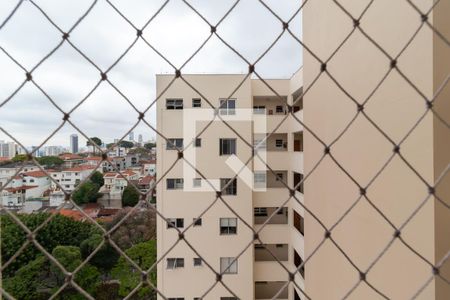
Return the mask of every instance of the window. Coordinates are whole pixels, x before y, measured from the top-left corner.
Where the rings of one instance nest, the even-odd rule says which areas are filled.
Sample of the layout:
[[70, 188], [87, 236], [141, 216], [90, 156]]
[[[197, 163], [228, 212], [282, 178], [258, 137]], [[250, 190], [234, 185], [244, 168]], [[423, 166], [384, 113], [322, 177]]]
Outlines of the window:
[[229, 155], [236, 154], [236, 139], [232, 139], [224, 138], [219, 140], [220, 154], [221, 155]]
[[276, 208], [277, 210], [276, 214], [278, 215], [282, 215], [286, 214], [287, 216], [287, 211], [285, 207], [284, 209], [284, 207], [280, 209], [281, 208], [276, 207], [278, 208]]
[[257, 217], [268, 216], [267, 209], [268, 208], [262, 207], [255, 207], [254, 210], [254, 216]]
[[167, 190], [183, 189], [184, 185], [184, 179], [182, 178], [168, 178], [170, 179], [166, 179], [167, 186]]
[[194, 178], [193, 181], [193, 187], [201, 187], [201, 178]]
[[168, 258], [167, 261], [167, 269], [171, 269], [182, 268], [184, 267], [184, 258]]
[[196, 258], [193, 258], [193, 263], [194, 267], [202, 266], [202, 259], [198, 257], [194, 257]]
[[167, 140], [166, 149], [169, 150], [173, 150], [182, 149], [183, 147], [183, 139], [177, 138], [172, 138]]
[[255, 150], [264, 149], [266, 149], [266, 139], [262, 138], [260, 139], [254, 139], [254, 146]]
[[34, 183], [36, 181], [34, 179], [30, 179], [30, 183]]
[[258, 171], [254, 172], [254, 182], [255, 186], [263, 186], [266, 182], [266, 172], [264, 171]]
[[197, 147], [201, 147], [201, 138], [196, 138], [194, 142], [194, 146]]
[[166, 99], [166, 109], [171, 110], [176, 110], [183, 109], [183, 99]]
[[[222, 178], [220, 179], [222, 195], [237, 195], [237, 180], [236, 178], [232, 179], [228, 178]], [[228, 182], [232, 181], [231, 182], [231, 183]]]
[[224, 274], [237, 274], [238, 270], [238, 266], [237, 261], [234, 257], [223, 257], [221, 258], [220, 259], [220, 272]]
[[200, 218], [194, 218], [193, 221], [194, 222], [193, 226], [201, 226], [202, 224], [202, 219]]
[[275, 142], [275, 147], [278, 148], [283, 148], [283, 140], [281, 139], [276, 139]]
[[283, 173], [276, 173], [276, 181], [282, 181], [284, 176], [283, 177]]
[[226, 235], [237, 234], [237, 218], [220, 218], [220, 234], [222, 235]]
[[193, 108], [197, 108], [201, 107], [201, 99], [199, 98], [196, 98], [192, 99], [192, 106]]
[[235, 99], [220, 99], [220, 114], [223, 115], [235, 115]]
[[276, 113], [283, 113], [284, 112], [283, 107], [284, 106], [277, 105], [276, 108]]
[[169, 218], [167, 224], [167, 228], [183, 228], [184, 226], [184, 219], [182, 218]]
[[256, 114], [263, 114], [267, 113], [265, 111], [265, 106], [253, 106], [253, 113]]

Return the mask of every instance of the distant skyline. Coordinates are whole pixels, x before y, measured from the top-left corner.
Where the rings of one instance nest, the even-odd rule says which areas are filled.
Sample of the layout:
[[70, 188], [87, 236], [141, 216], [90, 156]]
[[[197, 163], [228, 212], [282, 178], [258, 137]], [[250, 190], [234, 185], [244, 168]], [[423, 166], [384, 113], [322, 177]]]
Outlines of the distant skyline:
[[[18, 87], [25, 79], [25, 73], [4, 54], [0, 52], [1, 80], [0, 97], [0, 127], [11, 134], [26, 146], [38, 145], [48, 137], [62, 122], [63, 115], [31, 82], [27, 82], [8, 103], [1, 105]], [[33, 72], [33, 79], [55, 102], [62, 110], [69, 111], [94, 88], [101, 78], [99, 72], [65, 41], [61, 47]], [[182, 1], [170, 1], [144, 31], [143, 36], [175, 66], [180, 67], [210, 35], [210, 27]], [[125, 21], [104, 1], [99, 1], [91, 12], [70, 35], [69, 39], [102, 70], [107, 70], [136, 39], [136, 31]], [[61, 41], [61, 35], [30, 2], [24, 1], [16, 13], [0, 31], [0, 45], [27, 69], [31, 69]], [[107, 142], [125, 136], [138, 120], [138, 114], [116, 90], [106, 82], [101, 82], [98, 88], [71, 115], [70, 120], [89, 137], [96, 136]], [[270, 45], [282, 31], [282, 24], [257, 0], [241, 1], [217, 29], [218, 34], [250, 61], [255, 61]], [[108, 72], [108, 79], [141, 111], [148, 107], [155, 98], [155, 75], [161, 73], [174, 73], [174, 69], [139, 39], [124, 58]], [[199, 53], [182, 69], [182, 73], [246, 73], [249, 66], [214, 35]], [[257, 72], [265, 78], [288, 78], [302, 65], [301, 46], [286, 32], [278, 42], [256, 66]], [[67, 31], [90, 5], [92, 0], [62, 1], [42, 0], [37, 3], [62, 30]], [[141, 28], [165, 1], [136, 0], [131, 6], [123, 2], [113, 3], [137, 26]], [[195, 1], [189, 2], [213, 24], [217, 23], [233, 4], [233, 0], [215, 1]], [[67, 145], [70, 134], [77, 133], [79, 137], [79, 145], [84, 146], [86, 141], [80, 132], [67, 123], [45, 145]], [[298, 8], [298, 3], [294, 1], [265, 0], [283, 19], [288, 20]], [[0, 1], [0, 20], [4, 20], [16, 3], [15, 1]], [[147, 125], [140, 123], [133, 131], [144, 135], [144, 141], [156, 135]], [[295, 17], [289, 27], [297, 37], [301, 38], [301, 14]], [[146, 121], [155, 126], [155, 105], [146, 113]], [[0, 131], [0, 140], [12, 140]]]

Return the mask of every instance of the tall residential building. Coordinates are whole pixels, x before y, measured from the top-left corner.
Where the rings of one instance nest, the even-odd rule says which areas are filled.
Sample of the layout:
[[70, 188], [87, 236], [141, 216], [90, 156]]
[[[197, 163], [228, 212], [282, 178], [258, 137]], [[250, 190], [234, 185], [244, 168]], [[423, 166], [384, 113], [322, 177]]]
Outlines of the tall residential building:
[[[158, 288], [168, 299], [194, 299], [202, 296], [210, 287], [214, 286], [204, 299], [234, 299], [232, 294], [220, 284], [215, 285], [216, 275], [208, 268], [207, 263], [218, 273], [224, 273], [221, 280], [241, 299], [272, 299], [276, 294], [278, 299], [297, 299], [301, 293], [289, 281], [289, 277], [284, 267], [293, 272], [304, 260], [303, 223], [303, 210], [300, 204], [289, 195], [294, 194], [299, 201], [303, 201], [303, 186], [293, 189], [303, 179], [303, 127], [287, 112], [294, 99], [300, 99], [291, 107], [296, 117], [302, 120], [302, 73], [300, 69], [290, 80], [266, 80], [278, 96], [261, 81], [248, 78], [244, 75], [183, 75], [202, 95], [198, 94], [181, 80], [177, 80], [165, 91], [173, 76], [157, 75], [157, 94], [163, 93], [157, 104], [157, 128], [171, 143], [157, 135], [157, 174], [166, 174], [157, 189], [157, 208], [170, 222], [158, 217], [157, 224], [158, 258], [164, 257], [157, 269]], [[255, 173], [254, 178], [239, 177], [235, 180], [236, 173], [226, 162], [234, 155], [244, 163], [252, 156], [253, 147], [248, 145], [222, 121], [216, 120], [198, 139], [184, 140], [184, 129], [194, 127], [197, 135], [215, 114], [205, 109], [209, 107], [203, 96], [220, 108], [219, 112], [244, 140], [251, 144], [265, 145], [265, 149], [258, 149], [258, 153], [265, 155], [267, 163], [275, 172], [266, 170], [260, 160], [256, 159], [247, 165]], [[196, 157], [195, 166], [207, 179], [215, 179], [217, 190], [226, 186], [221, 195], [224, 201], [216, 200], [216, 191], [194, 191], [209, 184], [196, 173], [190, 180], [184, 176], [185, 167], [191, 169], [180, 160], [172, 167], [178, 156], [176, 148], [186, 146], [191, 143]], [[266, 120], [266, 132], [271, 133], [266, 140], [267, 134], [255, 129], [251, 121], [252, 117]], [[173, 246], [179, 238], [176, 228], [182, 231], [192, 224], [183, 236], [198, 253], [197, 255], [183, 240]], [[196, 116], [198, 111], [201, 119], [196, 124], [184, 125], [185, 115]], [[300, 288], [304, 287], [303, 268], [293, 278]], [[263, 228], [258, 234], [264, 245], [254, 240], [254, 232]], [[252, 189], [254, 183], [255, 187], [266, 186], [265, 190]], [[197, 219], [213, 202], [215, 202], [201, 218]], [[266, 249], [273, 253], [280, 262], [273, 258]], [[185, 151], [184, 158], [189, 159]]]
[[64, 147], [60, 146], [47, 146], [43, 149], [45, 157], [46, 156], [57, 156], [62, 153], [64, 152]]
[[[305, 256], [312, 256], [306, 265], [306, 292], [311, 299], [357, 299], [450, 299], [450, 260], [439, 266], [450, 249], [450, 175], [440, 175], [449, 168], [450, 156], [450, 84], [446, 83], [450, 70], [450, 1], [421, 0], [417, 1], [376, 1], [364, 12], [367, 1], [339, 1], [345, 9], [345, 13], [332, 1], [309, 1], [303, 10], [303, 41], [314, 54], [304, 50], [304, 88], [309, 90], [304, 97], [304, 122], [312, 132], [328, 145], [339, 166], [329, 157], [325, 157], [316, 169], [315, 165], [324, 153], [324, 145], [305, 129], [305, 175], [314, 170], [305, 182], [305, 205], [316, 215], [305, 214], [306, 239]], [[319, 219], [330, 229], [354, 203], [353, 208], [331, 232], [332, 239], [363, 274], [359, 272], [330, 240], [324, 242], [318, 251], [315, 250], [323, 240], [325, 231], [315, 218]], [[315, 57], [327, 62], [327, 70], [333, 78], [324, 73], [315, 81], [322, 64]], [[358, 111], [362, 111], [346, 131], [340, 135]], [[357, 18], [364, 15], [357, 24], [348, 16], [348, 12]], [[346, 36], [360, 23], [365, 33], [356, 28], [351, 36]], [[357, 107], [348, 94], [361, 104], [367, 100], [363, 107]], [[348, 295], [360, 278], [365, 279], [370, 285], [363, 281]], [[424, 98], [432, 101], [433, 111], [426, 111], [430, 105]], [[353, 180], [359, 183], [365, 190], [360, 190]], [[399, 149], [393, 146], [401, 142]], [[414, 10], [413, 5], [424, 14]], [[387, 55], [397, 60], [392, 62]]]
[[134, 141], [134, 131], [131, 131], [129, 134], [129, 141]]
[[12, 158], [15, 156], [16, 152], [16, 146], [14, 142], [10, 142], [0, 141], [0, 157]]
[[138, 137], [138, 141], [141, 145], [143, 142], [143, 138], [142, 134], [139, 134]]
[[76, 134], [72, 134], [70, 137], [70, 152], [74, 154], [79, 152], [78, 137], [78, 135]]

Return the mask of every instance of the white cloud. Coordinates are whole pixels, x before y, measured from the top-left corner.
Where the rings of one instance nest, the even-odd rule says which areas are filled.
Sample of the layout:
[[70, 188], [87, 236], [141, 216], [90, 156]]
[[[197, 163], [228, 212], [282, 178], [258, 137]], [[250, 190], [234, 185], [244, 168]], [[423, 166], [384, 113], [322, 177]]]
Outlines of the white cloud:
[[[178, 68], [190, 57], [210, 34], [210, 27], [181, 0], [171, 0], [148, 26], [143, 36]], [[70, 40], [103, 70], [109, 68], [136, 38], [136, 31], [105, 1], [98, 1], [91, 12], [70, 35]], [[33, 72], [33, 78], [63, 110], [67, 111], [87, 95], [100, 79], [100, 72], [65, 42], [52, 56]], [[0, 45], [29, 70], [61, 41], [61, 35], [30, 2], [25, 0], [17, 12], [0, 32]], [[218, 34], [252, 62], [270, 45], [282, 30], [281, 22], [256, 0], [242, 0], [217, 29]], [[8, 103], [0, 108], [0, 126], [18, 138], [27, 146], [40, 144], [49, 133], [60, 124], [62, 116], [39, 91], [30, 82]], [[90, 136], [99, 136], [108, 142], [124, 134], [137, 119], [137, 114], [115, 90], [104, 81], [99, 88], [73, 113], [72, 120]], [[145, 109], [155, 98], [155, 73], [172, 73], [173, 69], [140, 39], [123, 59], [108, 73], [108, 77], [133, 103], [140, 110]], [[247, 72], [248, 68], [245, 62], [213, 36], [201, 51], [182, 70], [186, 73], [238, 73]], [[278, 43], [256, 66], [258, 73], [267, 78], [288, 78], [302, 63], [300, 45], [286, 33]], [[67, 31], [91, 4], [92, 0], [41, 0], [36, 2], [63, 31]], [[124, 1], [114, 0], [113, 4], [138, 27], [142, 27], [164, 2], [142, 0]], [[0, 51], [0, 104], [20, 85], [25, 78], [25, 73]], [[235, 1], [190, 0], [191, 4], [212, 24], [216, 24]], [[291, 0], [266, 0], [267, 4], [285, 20], [289, 19], [299, 7], [300, 2]], [[69, 145], [69, 135], [76, 131], [67, 125], [49, 141], [48, 145]], [[0, 1], [0, 21], [1, 23], [18, 1], [12, 0]], [[154, 135], [150, 128], [140, 124], [135, 132], [147, 138]], [[292, 21], [290, 28], [299, 36], [301, 31], [301, 14]], [[153, 107], [148, 114], [147, 120], [155, 125], [155, 111]], [[0, 132], [0, 140], [9, 138]]]

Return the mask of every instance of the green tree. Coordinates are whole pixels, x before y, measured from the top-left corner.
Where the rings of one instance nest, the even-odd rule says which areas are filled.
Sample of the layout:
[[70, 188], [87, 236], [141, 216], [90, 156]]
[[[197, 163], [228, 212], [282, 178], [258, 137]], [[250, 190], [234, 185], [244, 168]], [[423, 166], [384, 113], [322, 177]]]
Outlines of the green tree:
[[102, 145], [102, 140], [100, 138], [96, 137], [91, 137], [90, 140], [87, 140], [86, 145], [87, 147], [92, 146], [93, 152], [95, 155], [96, 149], [95, 145], [100, 146]]
[[22, 162], [27, 160], [27, 155], [23, 154], [18, 154], [14, 156], [11, 160], [14, 162]]
[[78, 205], [80, 205], [88, 203], [93, 203], [97, 201], [97, 200], [101, 195], [98, 193], [100, 186], [99, 186], [91, 181], [88, 181], [84, 183], [73, 193], [72, 198], [74, 202]]
[[146, 143], [145, 145], [144, 143], [144, 148], [149, 149], [147, 150], [151, 150], [156, 147], [156, 144], [154, 143]]
[[139, 243], [147, 241], [152, 239], [156, 239], [156, 213], [152, 210], [134, 210], [124, 221], [123, 219], [130, 213], [131, 207], [126, 207], [116, 214], [111, 222], [106, 226], [109, 231], [112, 228], [121, 221], [121, 225], [112, 233], [111, 239], [122, 249], [127, 249]]
[[99, 187], [103, 186], [104, 185], [104, 181], [103, 174], [98, 171], [95, 171], [90, 178], [90, 181], [97, 185]]
[[129, 141], [120, 141], [118, 145], [121, 147], [127, 148], [131, 148], [134, 147], [134, 143]]
[[122, 196], [122, 206], [125, 207], [134, 207], [139, 201], [139, 193], [134, 186], [130, 185], [128, 185], [124, 190]]
[[42, 165], [51, 168], [61, 166], [64, 162], [65, 161], [56, 156], [45, 156], [43, 157], [37, 158], [38, 162]]
[[[123, 297], [127, 295], [138, 285], [141, 280], [141, 275], [124, 257], [120, 257], [119, 261], [112, 271], [112, 277], [120, 281], [119, 295]], [[137, 244], [125, 251], [128, 256], [142, 269], [146, 271], [156, 262], [156, 240], [152, 240]], [[139, 299], [156, 299], [155, 293], [149, 286], [141, 288], [137, 294]], [[156, 286], [156, 267], [149, 273], [149, 278], [152, 284]]]
[[[73, 272], [82, 262], [81, 252], [79, 247], [71, 246], [58, 246], [53, 249], [52, 254], [65, 269], [70, 272]], [[85, 264], [76, 274], [74, 280], [84, 289], [89, 293], [93, 294], [99, 282], [100, 277], [100, 273], [93, 265]], [[55, 265], [51, 265], [51, 272], [55, 275], [57, 286], [59, 286], [63, 284], [65, 277], [60, 268]], [[80, 296], [76, 290], [70, 288], [65, 290], [62, 299], [68, 299], [70, 294], [72, 298], [78, 299]], [[84, 300], [84, 297], [79, 298]]]
[[17, 299], [28, 300], [39, 300], [48, 299], [51, 295], [51, 291], [55, 284], [53, 279], [51, 279], [50, 264], [48, 260], [44, 256], [40, 255], [35, 259], [26, 264], [22, 267], [11, 277], [4, 279], [3, 284], [3, 288], [9, 293]]
[[[58, 245], [68, 245], [77, 246], [92, 234], [99, 233], [99, 229], [87, 222], [80, 222], [61, 215], [56, 215], [40, 230], [36, 233], [36, 239], [46, 250], [50, 252]], [[1, 258], [3, 263], [7, 262], [22, 246], [27, 241], [26, 233], [7, 215], [0, 216], [1, 230]], [[29, 244], [22, 252], [3, 272], [3, 276], [11, 276], [17, 270], [36, 258], [41, 252], [35, 247]], [[18, 215], [16, 216], [32, 231], [50, 217], [50, 213], [36, 213], [25, 215]]]
[[[105, 272], [109, 272], [114, 266], [119, 258], [119, 255], [115, 249], [109, 244], [105, 243], [95, 255], [91, 258], [90, 263], [94, 266], [100, 269]], [[80, 247], [82, 258], [85, 259], [99, 246], [103, 239], [102, 235], [98, 234], [93, 234], [87, 239], [81, 243]]]

